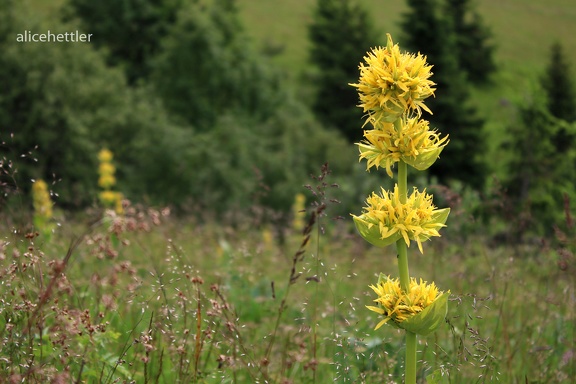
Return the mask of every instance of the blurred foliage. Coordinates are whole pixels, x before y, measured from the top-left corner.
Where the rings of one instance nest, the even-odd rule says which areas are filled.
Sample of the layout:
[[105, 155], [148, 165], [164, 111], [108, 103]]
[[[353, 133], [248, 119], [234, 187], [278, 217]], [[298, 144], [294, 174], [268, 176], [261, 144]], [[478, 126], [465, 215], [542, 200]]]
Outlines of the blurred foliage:
[[176, 23], [163, 43], [161, 52], [154, 62], [152, 81], [168, 110], [203, 132], [211, 130], [220, 116], [229, 113], [247, 116], [260, 121], [274, 114], [275, 108], [285, 99], [285, 91], [280, 87], [278, 74], [252, 48], [242, 28], [233, 2], [228, 0], [219, 0], [208, 6], [193, 3], [181, 8]]
[[445, 13], [451, 20], [456, 38], [456, 42], [458, 61], [460, 67], [466, 74], [469, 81], [475, 84], [485, 84], [489, 79], [489, 77], [496, 69], [494, 58], [494, 51], [495, 47], [489, 43], [492, 34], [490, 30], [485, 26], [481, 17], [477, 11], [472, 9], [472, 2], [469, 0], [445, 0]]
[[470, 104], [469, 87], [466, 77], [459, 65], [457, 39], [452, 20], [444, 16], [442, 9], [435, 0], [408, 0], [409, 10], [404, 16], [402, 23], [404, 34], [404, 47], [410, 51], [419, 52], [427, 56], [427, 61], [433, 64], [434, 75], [431, 79], [437, 84], [434, 98], [428, 99], [426, 103], [434, 115], [424, 117], [430, 120], [432, 127], [436, 128], [443, 134], [449, 134], [450, 143], [430, 171], [431, 175], [437, 176], [440, 182], [447, 183], [451, 180], [458, 180], [476, 189], [483, 189], [486, 175], [486, 167], [481, 156], [485, 146], [484, 135], [482, 131], [483, 120], [477, 116], [475, 108]]
[[[364, 9], [348, 0], [319, 0], [309, 31], [311, 44], [310, 59], [317, 67], [312, 82], [317, 91], [316, 106], [302, 104], [302, 84], [285, 80], [289, 77], [254, 48], [239, 19], [235, 0], [212, 0], [185, 2], [178, 0], [129, 0], [94, 3], [78, 0], [65, 2], [62, 17], [50, 19], [27, 2], [4, 1], [0, 13], [0, 121], [2, 206], [17, 190], [30, 201], [31, 179], [45, 179], [58, 208], [83, 208], [98, 201], [97, 152], [105, 146], [115, 153], [117, 190], [134, 202], [171, 205], [186, 210], [201, 209], [223, 215], [233, 210], [246, 212], [257, 207], [287, 215], [297, 193], [303, 192], [303, 185], [315, 183], [310, 177], [327, 161], [332, 172], [330, 180], [340, 187], [330, 191], [331, 197], [343, 203], [329, 207], [331, 216], [348, 216], [349, 211], [357, 213], [367, 192], [389, 182], [377, 172], [366, 173], [350, 140], [361, 133], [361, 120], [355, 92], [347, 83], [357, 81], [358, 63], [377, 36]], [[485, 69], [489, 67], [489, 35], [467, 0], [433, 1], [411, 0], [403, 23], [402, 49], [423, 52], [434, 66], [434, 80], [438, 85], [435, 98], [428, 101], [432, 126], [449, 135], [451, 142], [430, 174], [418, 173], [410, 182], [426, 186], [426, 176], [462, 200], [462, 223], [452, 223], [471, 232], [478, 230], [480, 222], [468, 223], [469, 216], [492, 215], [485, 185], [488, 159], [484, 151], [483, 123], [467, 99], [473, 77], [461, 58], [471, 56], [470, 47], [479, 44], [476, 54], [484, 51]], [[494, 229], [508, 225], [510, 217], [529, 217], [533, 233], [547, 233], [561, 217], [561, 195], [576, 198], [573, 184], [573, 126], [555, 118], [552, 106], [574, 105], [569, 65], [560, 48], [554, 48], [542, 85], [549, 99], [518, 102], [518, 119], [510, 125], [502, 163], [493, 166], [507, 168], [502, 190], [509, 208]], [[78, 29], [99, 37], [89, 44], [21, 44], [11, 37], [25, 30], [61, 32]], [[450, 200], [440, 201], [438, 206], [451, 205]], [[442, 11], [451, 3], [451, 13]]]
[[351, 142], [358, 142], [363, 138], [361, 129], [362, 109], [357, 107], [358, 101], [357, 91], [348, 84], [357, 82], [359, 73], [358, 66], [366, 52], [376, 45], [379, 39], [378, 34], [368, 12], [352, 0], [317, 0], [312, 22], [309, 27], [310, 45], [310, 62], [315, 66], [317, 70], [312, 81], [316, 89], [313, 110], [321, 121], [338, 129]]
[[177, 13], [183, 2], [182, 0], [107, 0], [100, 1], [80, 0], [69, 0], [64, 14], [66, 19], [78, 17], [83, 30], [93, 34], [92, 43], [98, 48], [106, 48], [107, 52], [108, 63], [123, 67], [130, 83], [133, 83], [148, 76], [150, 59], [156, 55], [160, 47], [160, 41], [167, 35], [169, 27], [175, 22]]
[[542, 95], [537, 94], [525, 104], [518, 106], [518, 120], [509, 129], [507, 142], [504, 149], [511, 152], [514, 158], [507, 164], [508, 176], [504, 183], [505, 192], [512, 205], [510, 209], [511, 216], [522, 220], [521, 225], [515, 225], [512, 230], [518, 239], [526, 233], [538, 234], [551, 233], [554, 226], [563, 221], [565, 215], [564, 208], [564, 195], [574, 198], [576, 194], [574, 183], [576, 179], [576, 152], [574, 148], [564, 145], [564, 140], [573, 141], [576, 136], [576, 125], [556, 118], [547, 111]]
[[[295, 195], [323, 163], [330, 162], [332, 168], [342, 174], [349, 173], [356, 163], [355, 150], [336, 132], [328, 130], [318, 123], [308, 109], [293, 97], [289, 87], [280, 86], [280, 79], [265, 67], [236, 30], [233, 7], [198, 8], [194, 4], [183, 10], [155, 64], [154, 85], [144, 83], [130, 87], [121, 68], [108, 66], [102, 51], [97, 51], [89, 44], [17, 44], [3, 40], [0, 78], [4, 91], [0, 98], [0, 123], [3, 141], [18, 170], [18, 177], [8, 181], [27, 195], [31, 178], [43, 178], [51, 182], [59, 206], [81, 208], [96, 201], [98, 192], [97, 153], [104, 146], [115, 153], [117, 189], [130, 199], [155, 204], [169, 204], [181, 207], [202, 207], [221, 213], [233, 208], [245, 209], [258, 203], [279, 210], [288, 210]], [[4, 9], [0, 16], [7, 17], [9, 11], [19, 15], [12, 20], [12, 31], [48, 29], [46, 20], [34, 19], [23, 3]], [[76, 28], [75, 24], [56, 24], [50, 21], [51, 30]], [[175, 96], [181, 80], [187, 94]], [[195, 71], [194, 62], [198, 62], [207, 72]], [[164, 90], [162, 100], [154, 96], [158, 89]], [[185, 43], [207, 44], [203, 48]], [[183, 61], [177, 60], [179, 52]]]
[[576, 121], [576, 92], [570, 66], [563, 48], [561, 44], [557, 42], [551, 46], [550, 51], [549, 63], [544, 74], [541, 78], [541, 84], [546, 93], [547, 98], [546, 102], [548, 109], [553, 116], [571, 122]]

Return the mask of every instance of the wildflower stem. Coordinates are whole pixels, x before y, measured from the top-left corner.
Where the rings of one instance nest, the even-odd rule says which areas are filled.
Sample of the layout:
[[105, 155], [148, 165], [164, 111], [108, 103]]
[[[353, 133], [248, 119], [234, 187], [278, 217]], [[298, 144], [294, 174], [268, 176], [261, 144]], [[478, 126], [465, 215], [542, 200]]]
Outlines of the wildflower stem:
[[[407, 246], [403, 238], [396, 241], [398, 257], [398, 263], [400, 278], [400, 285], [403, 291], [409, 293], [410, 279], [407, 252]], [[404, 161], [400, 160], [398, 164], [398, 192], [401, 203], [405, 204], [407, 200], [407, 166]]]
[[407, 165], [404, 161], [400, 160], [398, 163], [398, 187], [400, 199], [401, 204], [405, 204], [407, 200]]
[[406, 349], [405, 372], [405, 384], [415, 384], [416, 382], [416, 334], [412, 332], [406, 331]]
[[400, 285], [402, 291], [408, 293], [410, 289], [409, 269], [407, 255], [407, 246], [402, 238], [398, 240], [397, 239], [396, 244], [397, 250]]
[[[416, 384], [416, 334], [412, 332], [406, 331], [406, 347], [405, 370], [405, 384]], [[410, 290], [410, 280], [407, 250], [407, 246], [404, 239], [399, 239], [396, 243], [398, 255], [398, 262], [400, 282], [401, 289], [407, 294]], [[407, 165], [404, 161], [400, 160], [398, 164], [398, 189], [400, 201], [405, 204], [407, 200]]]

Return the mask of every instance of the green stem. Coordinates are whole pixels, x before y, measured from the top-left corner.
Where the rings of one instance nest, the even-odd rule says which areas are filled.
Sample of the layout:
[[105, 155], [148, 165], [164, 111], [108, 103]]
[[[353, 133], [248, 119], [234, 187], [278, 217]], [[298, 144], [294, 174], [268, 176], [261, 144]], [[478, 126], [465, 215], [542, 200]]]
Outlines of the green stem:
[[416, 384], [416, 348], [417, 344], [416, 339], [416, 334], [408, 331], [406, 331], [406, 350], [405, 373], [405, 384]]
[[[400, 276], [400, 282], [402, 290], [406, 292], [409, 292], [410, 277], [409, 272], [407, 252], [407, 246], [403, 238], [400, 238], [396, 243], [398, 255], [398, 264]], [[398, 189], [400, 201], [402, 203], [406, 203], [407, 199], [407, 166], [404, 161], [400, 160], [398, 164]]]
[[397, 252], [400, 284], [401, 287], [404, 292], [409, 292], [410, 288], [409, 289], [410, 279], [407, 252], [407, 246], [403, 238], [396, 241]]
[[[416, 384], [416, 348], [417, 344], [416, 339], [416, 334], [411, 332], [406, 331], [406, 347], [405, 370], [405, 384]], [[410, 278], [407, 251], [407, 246], [403, 238], [397, 241], [396, 243], [398, 255], [398, 263], [400, 278], [400, 284], [403, 291], [407, 293], [410, 291]], [[403, 161], [399, 161], [398, 168], [398, 189], [400, 201], [405, 204], [407, 200], [407, 164]]]
[[404, 161], [400, 160], [398, 164], [398, 186], [400, 198], [401, 203], [405, 204], [407, 200], [407, 165]]

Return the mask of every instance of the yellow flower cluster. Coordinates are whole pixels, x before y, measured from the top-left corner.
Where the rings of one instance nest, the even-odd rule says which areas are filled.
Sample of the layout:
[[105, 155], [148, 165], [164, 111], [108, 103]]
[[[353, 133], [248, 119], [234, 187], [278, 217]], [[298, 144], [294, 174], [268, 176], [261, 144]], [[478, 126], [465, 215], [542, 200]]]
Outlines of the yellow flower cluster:
[[396, 184], [393, 192], [388, 192], [382, 188], [380, 196], [373, 192], [366, 200], [367, 206], [364, 207], [364, 212], [359, 216], [352, 215], [357, 228], [365, 239], [376, 246], [387, 246], [402, 238], [408, 246], [411, 239], [417, 242], [420, 253], [423, 253], [422, 242], [436, 236], [440, 236], [438, 230], [443, 227], [449, 213], [449, 209], [436, 209], [432, 202], [432, 196], [414, 189], [413, 193], [407, 197], [406, 203], [401, 202], [398, 186]]
[[351, 85], [357, 88], [360, 94], [360, 107], [369, 114], [371, 120], [375, 122], [393, 122], [400, 116], [406, 112], [416, 111], [420, 116], [422, 108], [431, 114], [423, 101], [434, 93], [434, 83], [428, 79], [432, 75], [431, 68], [426, 62], [426, 57], [419, 54], [415, 55], [400, 52], [399, 45], [393, 44], [391, 36], [387, 33], [387, 46], [375, 48], [364, 59], [366, 64], [360, 63], [360, 75], [359, 82]]
[[[416, 189], [408, 197], [407, 184], [407, 164], [418, 170], [425, 170], [435, 162], [448, 142], [448, 137], [441, 138], [437, 131], [429, 127], [429, 122], [421, 118], [422, 110], [432, 113], [423, 101], [434, 94], [436, 84], [429, 79], [432, 73], [424, 55], [403, 53], [388, 33], [386, 47], [373, 48], [359, 65], [360, 77], [357, 84], [349, 84], [358, 89], [360, 104], [367, 117], [363, 127], [369, 122], [372, 128], [364, 131], [364, 140], [358, 144], [360, 160], [367, 160], [367, 169], [384, 167], [389, 176], [393, 177], [392, 169], [398, 162], [398, 182], [391, 193], [381, 188], [380, 194], [373, 193], [367, 199], [361, 216], [352, 215], [357, 229], [365, 240], [374, 245], [382, 247], [397, 243], [399, 258], [399, 267], [402, 281], [381, 275], [377, 285], [369, 287], [379, 296], [374, 301], [379, 305], [366, 307], [384, 316], [375, 329], [389, 323], [415, 334], [426, 335], [436, 330], [446, 316], [448, 293], [439, 292], [436, 285], [409, 278], [406, 247], [413, 241], [417, 243], [419, 250], [423, 254], [422, 242], [432, 237], [440, 236], [439, 231], [445, 225], [450, 209], [437, 209], [432, 202], [432, 196]], [[414, 351], [412, 372], [415, 372], [415, 345], [411, 344]]]
[[112, 189], [116, 183], [115, 173], [116, 169], [112, 163], [113, 155], [111, 151], [107, 149], [102, 149], [98, 154], [98, 159], [100, 162], [98, 170], [99, 175], [98, 184], [103, 190], [99, 195], [100, 199], [105, 206], [110, 207], [114, 207], [115, 211], [120, 214], [123, 210], [122, 205], [122, 201], [123, 197], [122, 193], [114, 191]]
[[432, 165], [448, 142], [447, 137], [440, 138], [436, 130], [430, 130], [428, 121], [415, 118], [406, 118], [402, 117], [395, 123], [380, 123], [376, 129], [364, 131], [365, 142], [358, 143], [360, 154], [360, 160], [367, 159], [367, 170], [374, 166], [378, 168], [383, 166], [389, 176], [393, 177], [391, 166], [401, 160], [419, 170], [424, 170]]
[[296, 193], [295, 200], [292, 209], [293, 218], [292, 225], [293, 230], [298, 231], [303, 231], [305, 224], [305, 216], [306, 218], [305, 205], [306, 199], [305, 195], [301, 193]]
[[[420, 279], [419, 283], [415, 278], [410, 278], [410, 289], [408, 293], [404, 292], [401, 288], [399, 279], [390, 279], [390, 277], [385, 277], [380, 279], [376, 286], [372, 285], [369, 287], [379, 296], [372, 301], [379, 304], [379, 306], [366, 306], [368, 309], [384, 316], [384, 319], [379, 322], [375, 328], [376, 330], [391, 320], [396, 326], [403, 327], [403, 322], [410, 321], [410, 326], [414, 328], [419, 328], [417, 333], [426, 334], [434, 330], [429, 328], [434, 328], [438, 326], [438, 318], [443, 319], [446, 311], [444, 292], [438, 290], [434, 282], [430, 284]], [[421, 313], [420, 319], [415, 317]]]
[[44, 221], [51, 219], [53, 214], [52, 207], [52, 203], [46, 182], [42, 180], [36, 180], [32, 186], [33, 204], [35, 215], [38, 218]]

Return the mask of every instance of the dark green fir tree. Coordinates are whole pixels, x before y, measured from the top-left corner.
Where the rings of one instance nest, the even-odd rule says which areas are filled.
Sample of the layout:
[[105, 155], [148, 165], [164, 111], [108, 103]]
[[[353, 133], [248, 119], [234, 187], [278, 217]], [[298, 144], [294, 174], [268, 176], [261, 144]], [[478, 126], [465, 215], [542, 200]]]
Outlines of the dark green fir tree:
[[545, 73], [541, 79], [541, 83], [547, 97], [547, 105], [548, 109], [553, 116], [571, 123], [576, 120], [576, 95], [570, 66], [562, 46], [558, 41], [551, 46], [550, 53], [550, 58]]
[[160, 48], [160, 41], [166, 36], [171, 25], [175, 22], [178, 11], [183, 4], [183, 0], [103, 0], [99, 1], [85, 0], [70, 0], [65, 13], [66, 20], [75, 17], [79, 18], [82, 27], [94, 36], [92, 43], [98, 48], [105, 48], [108, 53], [108, 63], [123, 67], [129, 82], [133, 84], [139, 79], [146, 78], [150, 72], [150, 61], [158, 52]]
[[351, 142], [359, 142], [362, 138], [362, 130], [359, 124], [362, 119], [362, 110], [357, 107], [358, 99], [356, 90], [347, 84], [357, 82], [359, 73], [358, 64], [366, 53], [378, 43], [378, 35], [367, 13], [359, 4], [355, 4], [352, 0], [318, 0], [315, 9], [312, 23], [309, 27], [309, 33], [311, 42], [310, 55], [310, 61], [317, 70], [314, 81], [315, 85], [315, 97], [313, 108], [320, 121], [337, 129]]
[[511, 202], [511, 209], [515, 218], [522, 217], [523, 225], [518, 225], [518, 232], [514, 234], [520, 238], [525, 230], [530, 230], [537, 234], [550, 233], [555, 225], [561, 222], [564, 216], [563, 201], [564, 194], [574, 198], [574, 191], [573, 181], [576, 176], [574, 164], [576, 154], [574, 150], [565, 147], [558, 139], [561, 132], [565, 135], [573, 136], [576, 126], [551, 115], [545, 106], [543, 98], [536, 95], [535, 99], [529, 101], [518, 107], [518, 121], [508, 128], [508, 138], [504, 143], [503, 149], [512, 155], [507, 167], [507, 176], [503, 185]]
[[483, 20], [479, 13], [472, 9], [472, 4], [471, 0], [445, 0], [445, 15], [450, 18], [454, 29], [459, 66], [467, 75], [469, 81], [476, 85], [487, 83], [489, 80], [489, 76], [496, 70], [494, 59], [494, 46], [490, 43], [491, 33], [489, 29], [484, 25]]
[[484, 135], [482, 131], [483, 120], [478, 117], [474, 108], [470, 105], [468, 87], [465, 73], [459, 68], [457, 40], [451, 19], [442, 16], [439, 4], [433, 0], [408, 0], [409, 11], [404, 15], [401, 26], [404, 32], [402, 41], [407, 50], [427, 55], [427, 61], [433, 65], [433, 81], [437, 83], [435, 97], [427, 100], [427, 104], [434, 114], [425, 116], [437, 130], [450, 136], [450, 143], [442, 153], [440, 158], [429, 171], [431, 175], [438, 177], [439, 181], [445, 183], [453, 179], [458, 180], [476, 189], [483, 188], [486, 175], [486, 168], [480, 156], [485, 146]]

